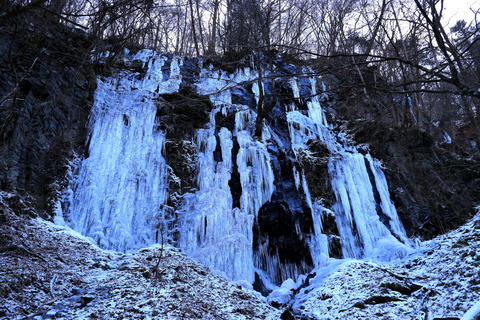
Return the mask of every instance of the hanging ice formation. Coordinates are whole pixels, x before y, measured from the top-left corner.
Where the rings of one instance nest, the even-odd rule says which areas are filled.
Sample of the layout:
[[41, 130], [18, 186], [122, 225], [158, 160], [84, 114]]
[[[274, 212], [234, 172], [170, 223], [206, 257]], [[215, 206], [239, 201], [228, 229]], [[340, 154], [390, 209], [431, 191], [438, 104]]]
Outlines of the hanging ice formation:
[[[265, 144], [252, 137], [252, 126], [256, 116], [248, 106], [233, 104], [230, 92], [231, 87], [248, 80], [251, 72], [248, 68], [232, 77], [223, 72], [212, 72], [204, 69], [196, 89], [201, 93], [210, 95], [215, 107], [210, 114], [210, 121], [205, 129], [199, 130], [196, 137], [199, 148], [199, 161], [198, 192], [184, 195], [185, 202], [181, 209], [180, 246], [189, 254], [208, 265], [224, 272], [230, 279], [254, 281], [253, 247], [253, 228], [255, 216], [263, 204], [270, 199], [273, 189], [273, 174], [268, 153]], [[215, 122], [218, 114], [235, 116], [231, 130]], [[236, 187], [242, 191], [236, 193], [232, 190]]]
[[[79, 163], [76, 173], [70, 182], [69, 192], [63, 204], [65, 221], [75, 229], [83, 234], [92, 238], [102, 247], [122, 251], [138, 248], [156, 242], [162, 227], [164, 215], [163, 205], [166, 199], [167, 176], [165, 159], [162, 155], [165, 135], [158, 127], [156, 119], [157, 108], [153, 100], [158, 94], [177, 91], [180, 83], [179, 60], [171, 60], [171, 70], [168, 80], [164, 81], [162, 69], [166, 61], [165, 57], [155, 56], [148, 61], [147, 73], [140, 81], [132, 74], [127, 72], [121, 73], [115, 77], [97, 81], [94, 106], [90, 117], [89, 132], [88, 157]], [[144, 50], [131, 60], [144, 60], [146, 56], [154, 54]]]
[[[76, 168], [63, 204], [65, 221], [75, 229], [92, 238], [103, 247], [125, 251], [159, 241], [159, 233], [165, 232], [166, 208], [177, 216], [178, 245], [188, 254], [224, 274], [231, 280], [246, 280], [253, 284], [259, 278], [269, 278], [278, 283], [320, 266], [332, 256], [356, 258], [366, 257], [390, 259], [403, 255], [408, 249], [409, 243], [389, 196], [387, 184], [379, 162], [368, 155], [363, 155], [343, 136], [333, 132], [327, 123], [317, 95], [315, 78], [284, 73], [278, 83], [291, 93], [286, 102], [277, 101], [270, 117], [265, 120], [262, 137], [254, 137], [256, 114], [255, 108], [260, 99], [261, 90], [272, 90], [272, 80], [264, 80], [260, 87], [257, 73], [246, 66], [232, 74], [196, 65], [198, 74], [189, 78], [189, 86], [202, 95], [208, 95], [213, 105], [208, 123], [191, 138], [197, 149], [197, 188], [181, 195], [179, 207], [168, 208], [168, 166], [164, 157], [164, 141], [170, 137], [159, 129], [155, 100], [160, 94], [177, 92], [186, 81], [181, 59], [167, 58], [149, 51], [142, 51], [127, 59], [144, 61], [145, 74], [125, 72], [115, 77], [99, 80], [89, 128], [89, 154]], [[320, 198], [311, 195], [309, 189], [315, 181], [307, 181], [306, 172], [301, 166], [300, 157], [315, 157], [308, 152], [311, 141], [317, 141], [328, 149], [328, 171], [335, 200], [328, 208]], [[336, 232], [341, 244], [341, 254], [332, 254], [331, 236], [324, 225], [327, 216], [334, 219]], [[277, 74], [264, 72], [268, 79]]]
[[[289, 106], [287, 116], [293, 149], [297, 155], [300, 150], [308, 150], [307, 142], [312, 139], [319, 139], [328, 149], [330, 153], [328, 164], [328, 171], [336, 202], [329, 210], [317, 202], [313, 204], [303, 176], [302, 179], [308, 202], [311, 207], [317, 241], [325, 243], [325, 237], [322, 233], [322, 215], [331, 210], [335, 216], [341, 243], [343, 256], [350, 258], [360, 258], [366, 256], [378, 259], [389, 260], [402, 257], [408, 251], [410, 242], [398, 217], [395, 207], [391, 201], [387, 183], [380, 163], [368, 154], [364, 155], [355, 147], [349, 145], [349, 141], [341, 134], [335, 134], [330, 130], [324, 114], [321, 108], [316, 91], [315, 78], [310, 78], [311, 86], [311, 99], [307, 103], [307, 111], [306, 115], [299, 111], [294, 103]], [[317, 251], [317, 263], [329, 255], [324, 245], [319, 244]], [[300, 99], [297, 81], [293, 79], [291, 83], [295, 98]]]

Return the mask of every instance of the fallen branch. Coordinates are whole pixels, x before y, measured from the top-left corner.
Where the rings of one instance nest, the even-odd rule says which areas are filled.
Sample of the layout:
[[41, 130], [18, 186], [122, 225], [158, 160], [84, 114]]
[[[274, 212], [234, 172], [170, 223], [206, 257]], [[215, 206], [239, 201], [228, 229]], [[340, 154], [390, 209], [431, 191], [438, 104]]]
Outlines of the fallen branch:
[[54, 275], [50, 282], [50, 295], [52, 299], [55, 299], [54, 285], [57, 279], [58, 275], [56, 274], [54, 274]]

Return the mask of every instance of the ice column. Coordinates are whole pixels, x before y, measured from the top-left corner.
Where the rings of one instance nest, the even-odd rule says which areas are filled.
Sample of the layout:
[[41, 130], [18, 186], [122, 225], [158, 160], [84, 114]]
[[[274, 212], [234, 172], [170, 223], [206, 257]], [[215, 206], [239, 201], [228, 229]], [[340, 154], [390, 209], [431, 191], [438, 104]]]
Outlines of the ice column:
[[[307, 101], [307, 112], [298, 110], [295, 104], [287, 106], [287, 117], [293, 149], [296, 154], [302, 152], [308, 156], [308, 140], [317, 139], [326, 145], [331, 155], [328, 165], [328, 169], [333, 190], [337, 201], [332, 208], [336, 218], [341, 240], [344, 257], [356, 258], [369, 257], [388, 260], [400, 257], [409, 249], [409, 241], [399, 220], [395, 208], [391, 202], [387, 184], [379, 162], [373, 159], [368, 155], [364, 156], [354, 147], [347, 145], [348, 141], [345, 137], [336, 135], [330, 131], [319, 102], [315, 90], [315, 79], [311, 77], [312, 96], [311, 100]], [[315, 232], [318, 240], [311, 242], [312, 251], [324, 256], [326, 248], [324, 243], [325, 237], [321, 232], [321, 213], [327, 209], [311, 199], [305, 178], [302, 176], [302, 185], [307, 197], [307, 201], [312, 210]], [[291, 83], [295, 98], [299, 98], [299, 91], [297, 82], [294, 78]]]
[[231, 177], [232, 164], [231, 155], [233, 143], [230, 130], [222, 127], [218, 133], [221, 146], [222, 161], [218, 162], [214, 160], [214, 152], [217, 148], [217, 139], [215, 135], [215, 125], [214, 116], [220, 109], [212, 110], [211, 121], [207, 128], [199, 130], [197, 134], [197, 142], [200, 149], [198, 154], [199, 164], [198, 191], [184, 195], [184, 203], [179, 212], [181, 223], [180, 227], [179, 244], [188, 254], [207, 265], [223, 272], [231, 279], [240, 279], [251, 280], [253, 274], [251, 253], [252, 225], [252, 217], [237, 209], [232, 209], [232, 197], [228, 183]]
[[168, 81], [163, 81], [162, 67], [167, 59], [147, 51], [140, 51], [135, 58], [144, 61], [148, 69], [144, 78], [129, 72], [120, 75], [116, 78], [109, 78], [98, 81], [93, 109], [90, 117], [88, 155], [80, 164], [77, 172], [70, 183], [69, 190], [62, 206], [64, 219], [72, 228], [94, 239], [101, 247], [122, 251], [134, 249], [156, 242], [162, 229], [164, 215], [163, 206], [166, 199], [167, 176], [165, 159], [162, 155], [165, 138], [164, 133], [158, 129], [158, 124], [155, 118], [157, 109], [153, 99], [157, 94], [176, 91], [180, 82], [178, 66], [182, 61], [172, 60], [170, 77]]
[[[253, 221], [261, 206], [270, 199], [273, 189], [273, 173], [270, 163], [270, 158], [265, 146], [251, 137], [251, 130], [255, 119], [247, 106], [231, 104], [230, 87], [249, 79], [250, 70], [244, 69], [232, 75], [220, 72], [214, 72], [207, 69], [202, 71], [202, 77], [197, 86], [197, 91], [202, 94], [209, 94], [213, 103], [217, 106], [210, 114], [210, 122], [206, 129], [202, 129], [197, 132], [198, 157], [199, 165], [198, 188], [196, 192], [184, 195], [184, 203], [179, 212], [181, 220], [179, 244], [188, 254], [209, 266], [223, 273], [231, 280], [246, 280], [253, 283], [254, 279], [253, 258]], [[229, 184], [234, 166], [233, 161], [236, 163], [242, 189], [239, 208], [233, 208], [233, 199]], [[233, 132], [224, 127], [216, 128], [215, 117], [218, 112], [235, 116], [235, 124]], [[239, 147], [236, 157], [231, 157], [235, 137]], [[214, 152], [221, 149], [221, 158], [215, 158]]]
[[[390, 199], [385, 179], [378, 164], [369, 161], [367, 166], [365, 157], [359, 153], [345, 153], [329, 162], [329, 171], [333, 190], [337, 200], [334, 210], [341, 238], [344, 257], [360, 258], [364, 256], [385, 260], [389, 260], [402, 257], [408, 251], [405, 245], [409, 242], [400, 223], [395, 209]], [[375, 178], [372, 182], [369, 172], [375, 169]], [[375, 195], [376, 191], [380, 194], [380, 198]]]
[[[287, 119], [293, 151], [298, 157], [300, 152], [305, 152], [308, 156], [308, 149], [307, 142], [312, 139], [315, 140], [325, 140], [329, 138], [328, 132], [327, 128], [320, 123], [313, 120], [310, 116], [313, 115], [319, 122], [323, 117], [322, 111], [318, 108], [314, 102], [310, 102], [306, 105], [309, 107], [309, 113], [306, 115], [299, 111], [294, 104], [290, 105], [287, 112]], [[317, 199], [312, 199], [309, 190], [307, 182], [303, 173], [296, 172], [295, 168], [294, 175], [300, 182], [306, 196], [306, 200], [311, 210], [315, 236], [310, 239], [309, 242], [312, 257], [316, 265], [321, 265], [329, 257], [328, 248], [328, 240], [325, 234], [322, 233], [322, 213], [327, 209], [322, 206]], [[295, 90], [296, 86], [296, 82], [292, 82], [294, 93], [299, 91]], [[297, 189], [300, 184], [298, 182]]]
[[238, 111], [235, 115], [235, 134], [240, 147], [237, 156], [237, 164], [241, 179], [242, 190], [241, 203], [241, 209], [251, 215], [257, 215], [262, 205], [270, 199], [274, 189], [274, 174], [271, 166], [270, 157], [265, 144], [253, 138], [250, 130], [255, 122], [255, 114], [249, 109]]

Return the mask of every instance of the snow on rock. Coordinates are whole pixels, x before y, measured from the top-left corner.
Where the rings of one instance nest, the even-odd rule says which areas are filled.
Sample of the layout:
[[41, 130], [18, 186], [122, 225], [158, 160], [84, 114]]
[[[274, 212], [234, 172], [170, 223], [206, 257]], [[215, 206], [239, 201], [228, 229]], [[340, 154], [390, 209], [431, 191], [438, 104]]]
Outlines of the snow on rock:
[[291, 279], [286, 279], [278, 289], [272, 291], [267, 298], [267, 300], [270, 304], [279, 306], [282, 305], [287, 305], [292, 299], [294, 294], [293, 290], [294, 290], [296, 286], [295, 282]]
[[0, 319], [174, 319], [278, 319], [280, 313], [265, 303], [251, 291], [229, 283], [225, 280], [212, 274], [207, 268], [191, 260], [174, 248], [155, 245], [130, 254], [102, 250], [74, 231], [45, 221], [26, 218], [27, 214], [15, 215], [9, 206], [13, 195], [2, 192], [0, 196], [0, 206], [3, 222], [0, 226], [0, 259], [1, 263], [0, 276]]
[[326, 267], [315, 270], [316, 276], [309, 281], [309, 285], [296, 295], [293, 307], [295, 311], [308, 319], [441, 319], [445, 318], [454, 319], [474, 319], [480, 299], [480, 254], [477, 249], [480, 244], [480, 213], [476, 218], [457, 230], [451, 232], [424, 243], [418, 252], [398, 261], [389, 263], [377, 263], [355, 260], [334, 260]]

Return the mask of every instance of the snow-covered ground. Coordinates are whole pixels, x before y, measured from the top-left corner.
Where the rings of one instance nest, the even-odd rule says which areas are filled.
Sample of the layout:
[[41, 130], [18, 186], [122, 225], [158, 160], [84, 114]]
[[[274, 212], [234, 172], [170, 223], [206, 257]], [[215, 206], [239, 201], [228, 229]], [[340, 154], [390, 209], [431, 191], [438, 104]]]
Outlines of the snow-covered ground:
[[[422, 244], [417, 252], [400, 261], [381, 264], [366, 261], [348, 260], [343, 262], [333, 261], [328, 267], [317, 270], [317, 276], [310, 281], [310, 286], [297, 293], [294, 309], [299, 313], [312, 319], [448, 319], [480, 319], [480, 307], [474, 306], [480, 302], [480, 217], [478, 213], [476, 217], [460, 228]], [[470, 313], [465, 315], [470, 308]]]
[[205, 267], [187, 257], [175, 248], [157, 245], [146, 248], [132, 254], [125, 254], [100, 249], [75, 232], [41, 220], [17, 216], [12, 213], [8, 203], [13, 201], [13, 195], [0, 192], [0, 212], [4, 221], [0, 227], [0, 305], [0, 319], [188, 319], [279, 319], [281, 311], [271, 307], [252, 291], [230, 283], [218, 276], [214, 275]]
[[[293, 319], [284, 311], [285, 305], [275, 310], [256, 294], [213, 274], [205, 267], [187, 257], [176, 248], [155, 245], [130, 254], [126, 254], [99, 249], [74, 231], [37, 219], [26, 218], [25, 211], [21, 217], [13, 213], [11, 207], [17, 212], [28, 210], [28, 206], [12, 194], [0, 192], [0, 214], [2, 221], [0, 228], [0, 319], [241, 319]], [[400, 261], [381, 264], [367, 261], [349, 260], [331, 260], [329, 266], [315, 271], [316, 276], [309, 279], [309, 286], [295, 291], [293, 281], [288, 281], [280, 291], [296, 300], [285, 303], [291, 305], [297, 319], [452, 319], [473, 320], [478, 318], [480, 295], [480, 215], [463, 227], [424, 243], [417, 252]]]

